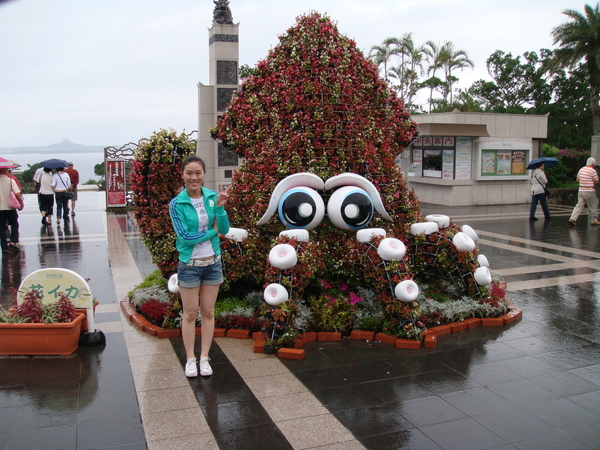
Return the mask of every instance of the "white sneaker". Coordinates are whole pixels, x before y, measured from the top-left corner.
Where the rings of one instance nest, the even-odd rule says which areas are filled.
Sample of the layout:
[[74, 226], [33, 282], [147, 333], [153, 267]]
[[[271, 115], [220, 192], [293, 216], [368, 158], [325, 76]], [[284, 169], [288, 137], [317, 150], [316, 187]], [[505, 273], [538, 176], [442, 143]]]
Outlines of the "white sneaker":
[[185, 375], [190, 378], [198, 376], [197, 359], [195, 358], [190, 358], [189, 360], [188, 358], [185, 368]]
[[213, 374], [213, 371], [209, 363], [210, 358], [208, 357], [201, 357], [200, 362], [200, 372], [201, 376], [209, 376]]

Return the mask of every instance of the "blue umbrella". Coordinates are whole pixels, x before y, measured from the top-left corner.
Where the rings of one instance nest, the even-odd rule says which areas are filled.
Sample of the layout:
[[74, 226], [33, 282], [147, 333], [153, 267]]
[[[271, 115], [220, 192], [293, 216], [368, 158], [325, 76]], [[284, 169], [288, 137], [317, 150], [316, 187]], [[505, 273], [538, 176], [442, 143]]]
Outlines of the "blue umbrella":
[[65, 160], [57, 159], [52, 158], [54, 159], [49, 159], [41, 162], [40, 165], [41, 167], [46, 168], [54, 169], [61, 168], [65, 168], [69, 165], [68, 164]]
[[544, 163], [546, 169], [547, 168], [553, 167], [556, 165], [560, 162], [557, 158], [553, 157], [543, 157], [532, 160], [526, 168], [526, 170], [531, 170], [536, 169], [538, 164], [540, 163]]

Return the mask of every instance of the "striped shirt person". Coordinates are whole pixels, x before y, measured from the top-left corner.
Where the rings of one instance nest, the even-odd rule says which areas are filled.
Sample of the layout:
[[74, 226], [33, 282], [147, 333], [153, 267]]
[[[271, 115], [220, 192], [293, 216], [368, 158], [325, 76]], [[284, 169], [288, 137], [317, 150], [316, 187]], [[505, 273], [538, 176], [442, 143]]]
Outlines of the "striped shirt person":
[[596, 197], [594, 186], [599, 183], [598, 175], [595, 169], [596, 163], [595, 159], [590, 157], [587, 161], [585, 166], [580, 169], [577, 176], [577, 180], [579, 184], [578, 197], [578, 201], [569, 220], [570, 225], [575, 226], [576, 222], [584, 207], [587, 206], [591, 220], [591, 225], [595, 226], [599, 225], [597, 213], [598, 200]]

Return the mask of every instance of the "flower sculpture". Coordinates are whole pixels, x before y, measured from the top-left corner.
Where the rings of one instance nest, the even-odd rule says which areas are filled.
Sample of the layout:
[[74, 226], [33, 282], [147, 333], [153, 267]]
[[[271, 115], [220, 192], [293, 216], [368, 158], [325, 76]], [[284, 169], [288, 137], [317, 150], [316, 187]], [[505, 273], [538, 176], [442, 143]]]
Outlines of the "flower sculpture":
[[341, 302], [329, 300], [323, 292], [323, 280], [349, 280], [356, 286], [371, 286], [385, 310], [388, 331], [418, 337], [418, 330], [428, 324], [421, 316], [418, 301], [422, 286], [430, 290], [451, 285], [455, 287], [447, 299], [468, 296], [484, 303], [489, 300], [489, 269], [479, 262], [472, 228], [462, 230], [445, 216], [437, 215], [424, 219], [419, 210], [419, 202], [395, 164], [396, 156], [416, 137], [417, 129], [400, 100], [378, 75], [377, 68], [363, 56], [352, 40], [340, 34], [329, 18], [314, 13], [301, 17], [263, 61], [258, 62], [255, 73], [246, 80], [215, 127], [211, 131], [213, 136], [241, 156], [244, 161], [236, 172], [229, 188], [228, 213], [234, 228], [222, 245], [227, 277], [222, 290], [235, 294], [264, 289], [264, 309], [284, 331], [292, 325], [300, 302], [321, 306], [318, 315], [325, 315]]

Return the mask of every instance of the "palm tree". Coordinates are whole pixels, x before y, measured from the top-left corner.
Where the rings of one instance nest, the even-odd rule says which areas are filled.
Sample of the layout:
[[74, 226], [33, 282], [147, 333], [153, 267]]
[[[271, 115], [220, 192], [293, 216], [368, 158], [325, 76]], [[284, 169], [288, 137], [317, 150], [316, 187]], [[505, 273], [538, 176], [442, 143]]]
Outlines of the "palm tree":
[[468, 67], [473, 68], [474, 64], [472, 60], [470, 60], [465, 50], [455, 49], [453, 42], [446, 42], [442, 47], [440, 51], [442, 60], [442, 66], [444, 70], [446, 85], [447, 83], [447, 90], [445, 95], [445, 99], [448, 100], [448, 92], [450, 96], [449, 102], [452, 103], [452, 86], [458, 79], [452, 75], [452, 71], [456, 69], [461, 69]]
[[388, 70], [387, 66], [392, 56], [397, 55], [397, 46], [398, 38], [388, 37], [383, 41], [381, 45], [376, 45], [372, 46], [368, 58], [375, 63], [378, 67], [383, 65], [383, 69], [384, 77], [387, 82], [388, 78]]
[[572, 21], [563, 23], [552, 30], [551, 34], [554, 40], [554, 44], [561, 46], [555, 51], [547, 69], [552, 72], [564, 68], [574, 69], [582, 59], [585, 63], [590, 89], [590, 98], [593, 122], [593, 129], [594, 135], [600, 135], [600, 18], [599, 3], [593, 9], [589, 4], [584, 7], [585, 15], [578, 11], [571, 9], [564, 10], [563, 14], [569, 17]]
[[423, 71], [422, 64], [424, 53], [423, 47], [414, 45], [411, 33], [407, 33], [400, 38], [396, 40], [396, 54], [399, 55], [400, 61], [399, 65], [390, 69], [388, 74], [392, 77], [398, 79], [398, 87], [399, 95], [404, 101], [407, 107], [412, 106], [412, 100], [418, 91], [420, 87], [418, 80]]
[[434, 89], [439, 88], [441, 84], [441, 80], [435, 76], [437, 70], [442, 68], [442, 56], [441, 50], [443, 47], [431, 41], [427, 41], [423, 47], [423, 53], [428, 64], [427, 71], [428, 80], [426, 80], [422, 86], [429, 87], [430, 91], [429, 104], [429, 114], [432, 110], [433, 94]]

